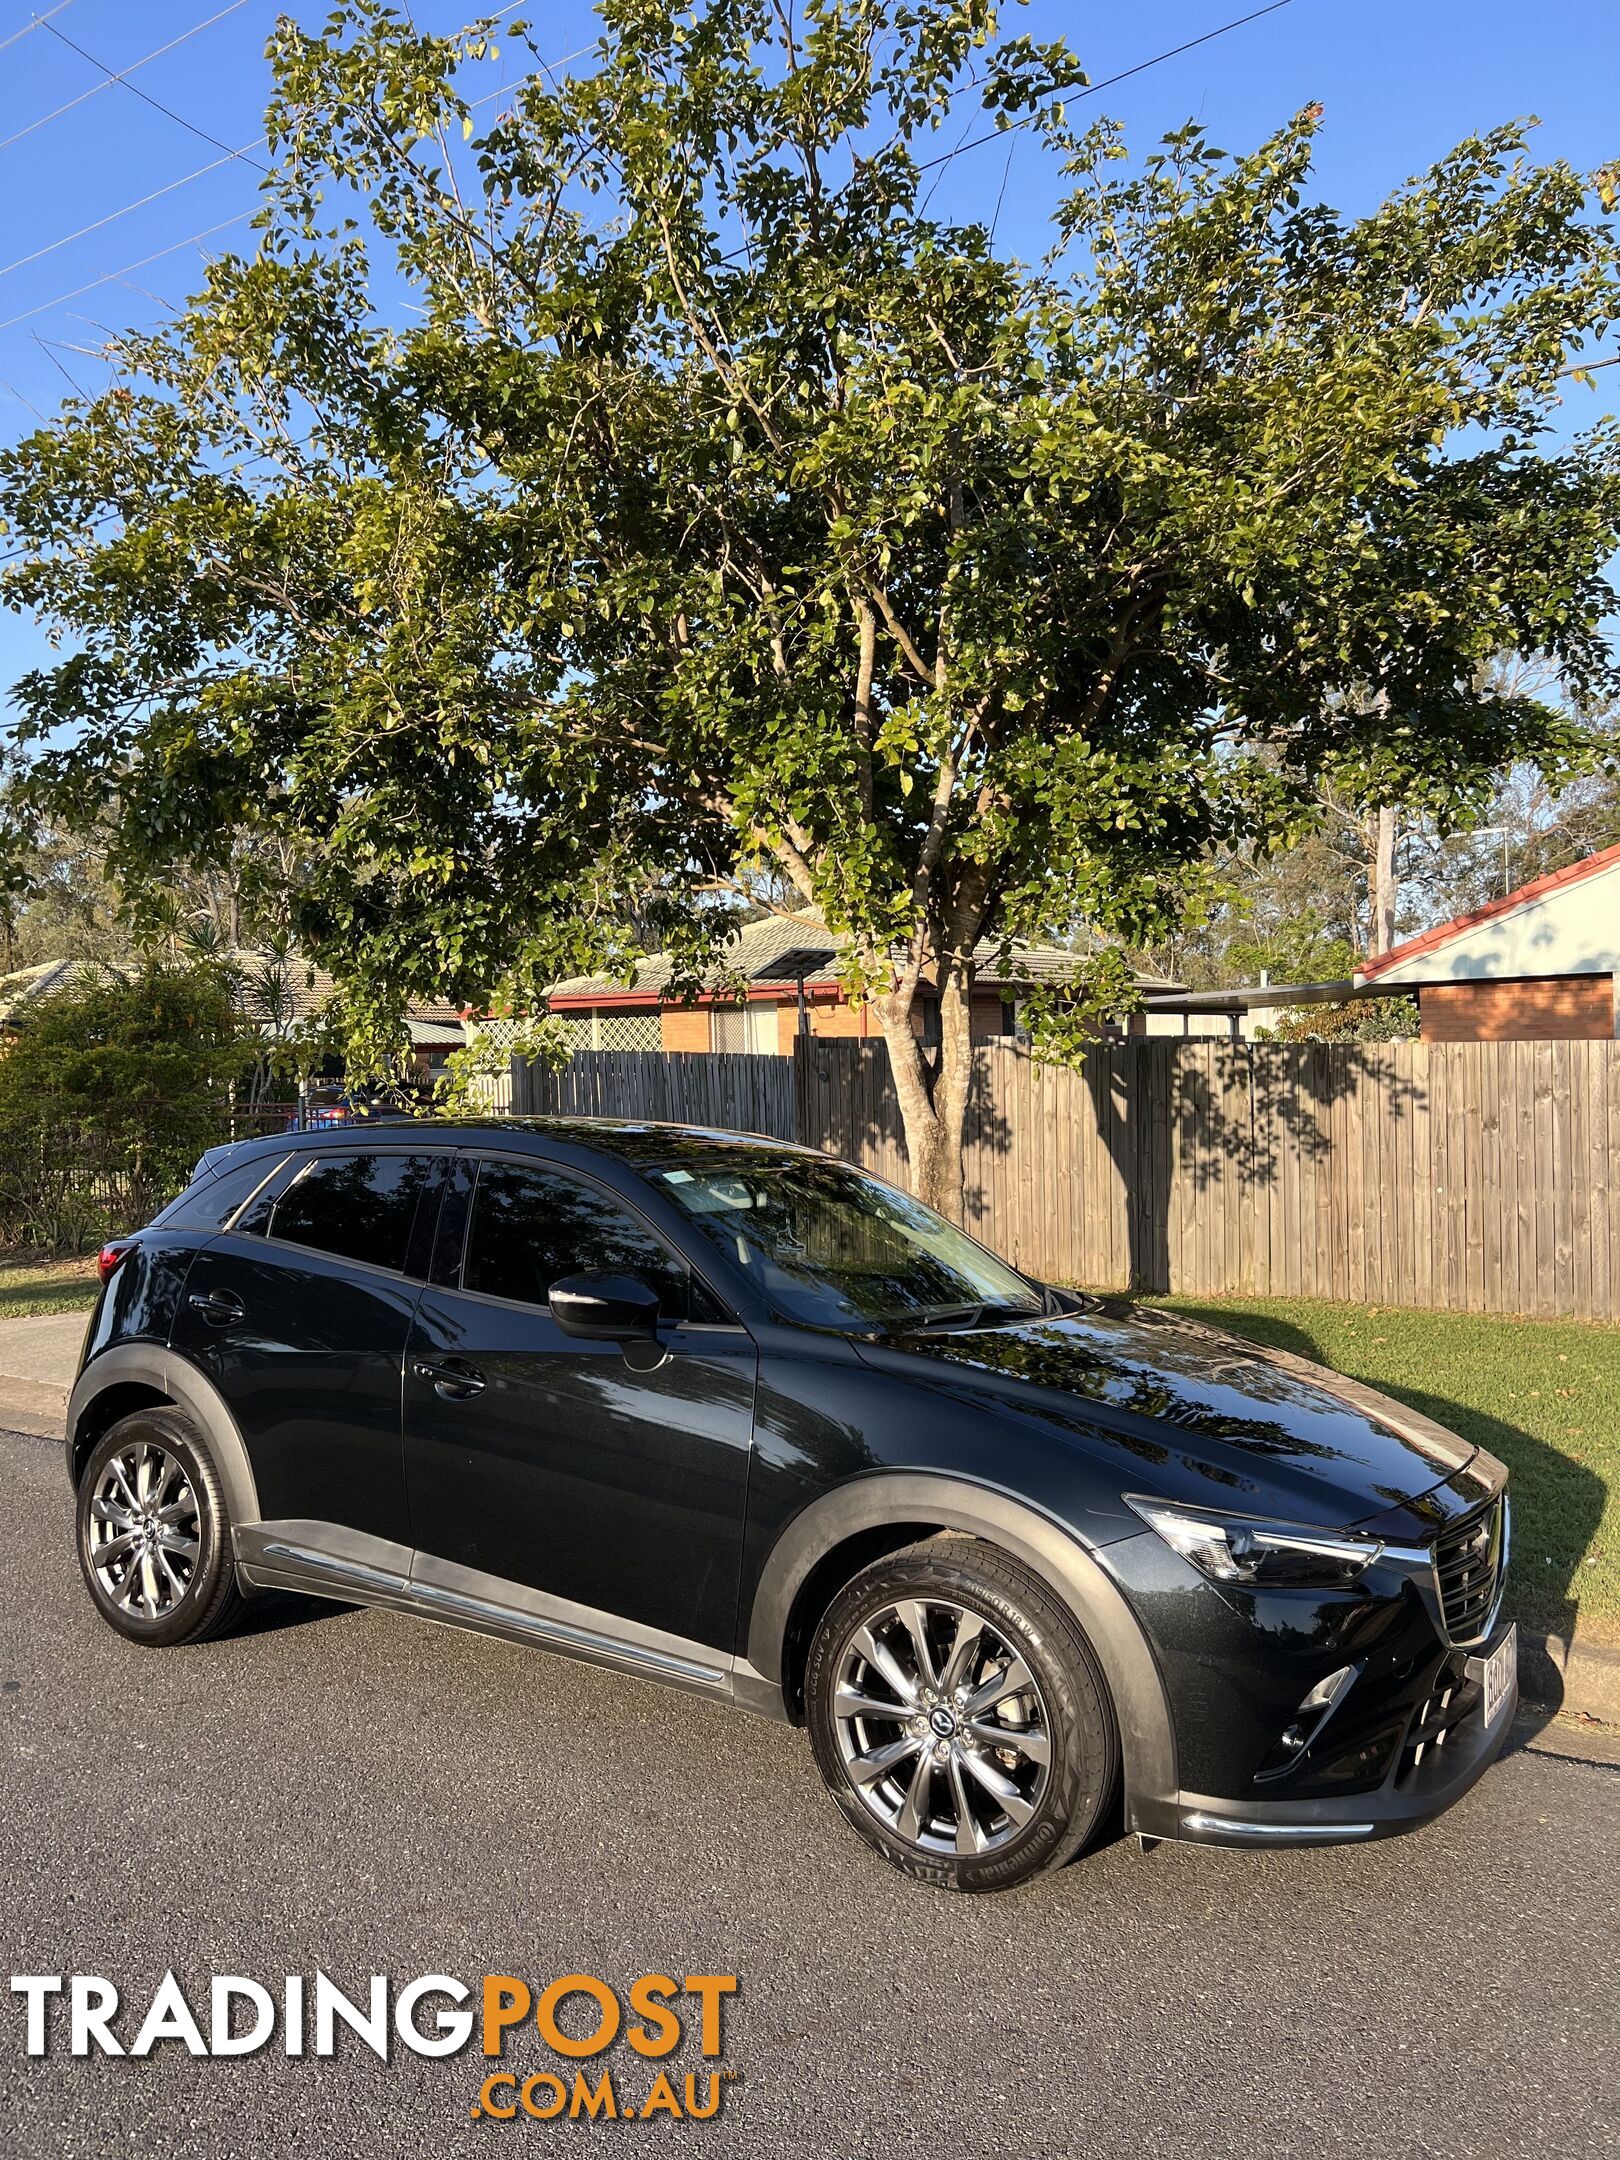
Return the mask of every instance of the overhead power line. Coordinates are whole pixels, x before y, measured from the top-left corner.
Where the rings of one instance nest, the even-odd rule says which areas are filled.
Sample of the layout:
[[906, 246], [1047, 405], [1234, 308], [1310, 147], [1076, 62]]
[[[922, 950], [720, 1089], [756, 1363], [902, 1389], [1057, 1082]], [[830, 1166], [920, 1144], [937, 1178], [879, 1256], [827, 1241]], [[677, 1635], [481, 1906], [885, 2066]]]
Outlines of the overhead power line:
[[226, 165], [245, 157], [246, 152], [262, 147], [265, 139], [261, 136], [251, 143], [183, 176], [43, 247], [0, 268], [0, 278], [11, 274], [99, 230], [129, 214]]
[[[117, 82], [131, 88], [128, 78], [247, 4], [247, 0], [230, 0], [230, 4], [119, 71], [103, 69], [104, 79], [0, 140], [0, 150], [7, 148], [65, 115]], [[51, 33], [67, 44], [73, 43], [53, 28]], [[102, 65], [85, 52], [84, 57], [97, 67]], [[72, 50], [81, 53], [83, 49], [74, 44]], [[42, 19], [39, 27], [50, 27]]]
[[[1291, 5], [1293, 0], [1269, 0], [1269, 4], [1217, 26], [1197, 37], [1157, 54], [1113, 75], [1078, 88], [1071, 94], [1069, 102], [1076, 102], [1099, 93]], [[988, 143], [1002, 141], [1015, 130], [1029, 125], [1033, 116], [1026, 115], [1003, 128], [993, 129], [919, 165], [918, 171], [927, 171], [950, 162], [957, 156]]]
[[[47, 312], [107, 283], [114, 282], [134, 272], [245, 220], [253, 212], [245, 210], [112, 272], [106, 273], [50, 301], [20, 312], [0, 323], [0, 333]], [[1146, 59], [1076, 92], [1076, 99], [1094, 95], [1283, 9], [1291, 5], [1293, 0], [1269, 0], [1269, 4], [1216, 26], [1201, 35]], [[1, 277], [61, 248], [182, 187], [233, 160], [247, 160], [247, 153], [261, 146], [264, 140], [262, 136], [252, 143], [127, 205], [90, 225], [0, 269]], [[1014, 129], [1010, 128], [993, 130], [963, 143], [920, 166], [918, 170], [929, 170], [985, 143], [1002, 139]], [[548, 70], [565, 66], [592, 47], [583, 47], [555, 62], [543, 64]], [[0, 49], [44, 22], [46, 17], [40, 17], [0, 43]], [[474, 102], [472, 110], [508, 93], [508, 85]], [[48, 12], [54, 14], [71, 4], [71, 0], [59, 0], [59, 5]], [[1013, 123], [1013, 128], [1028, 125], [1027, 119]], [[502, 14], [510, 12], [512, 0], [501, 10]], [[218, 15], [208, 18], [208, 23], [219, 19]], [[242, 4], [242, 0], [233, 0], [233, 6]], [[199, 29], [209, 26], [205, 23], [195, 26]], [[233, 12], [229, 7], [221, 13]]]
[[[101, 287], [108, 283], [116, 282], [174, 253], [196, 244], [248, 219], [255, 214], [252, 208], [245, 208], [222, 220], [165, 247], [152, 252], [111, 272], [104, 273], [49, 301], [21, 311], [0, 323], [0, 332], [18, 326]], [[222, 159], [211, 164], [157, 192], [158, 196], [171, 191], [229, 161]], [[541, 64], [549, 70], [560, 69], [594, 48], [589, 46], [579, 48], [555, 61]], [[512, 86], [507, 85], [487, 94], [469, 104], [468, 110], [475, 110], [501, 97], [511, 94]], [[112, 222], [128, 210], [140, 207], [157, 197], [153, 194], [100, 221], [101, 226]], [[40, 252], [47, 253], [69, 242], [65, 239]], [[99, 225], [85, 228], [85, 233], [99, 229]], [[24, 266], [19, 262], [8, 267], [17, 268]], [[258, 144], [249, 144], [247, 149], [256, 148]], [[76, 233], [68, 239], [83, 237]], [[38, 260], [37, 255], [26, 260]]]
[[62, 12], [72, 4], [72, 0], [56, 0], [56, 4], [49, 8], [42, 14], [36, 14], [29, 22], [0, 40], [0, 52], [5, 50], [48, 22], [50, 18]]
[[[22, 268], [68, 245], [101, 229], [135, 210], [143, 207], [211, 172], [219, 169], [222, 164], [234, 161], [246, 162], [255, 170], [265, 174], [268, 169], [251, 156], [251, 152], [264, 146], [266, 138], [262, 136], [239, 148], [233, 148], [220, 142], [214, 137], [195, 127], [181, 116], [126, 81], [127, 75], [134, 72], [133, 68], [118, 72], [109, 69], [60, 33], [56, 33], [64, 44], [68, 44], [92, 65], [100, 67], [109, 80], [119, 82], [182, 126], [225, 151], [225, 156], [150, 193], [63, 237], [30, 254], [0, 268], [0, 278], [10, 274], [14, 270]], [[516, 6], [522, 4], [522, 0], [505, 0], [505, 4], [496, 12], [499, 17], [510, 14]], [[570, 54], [561, 61], [542, 65], [563, 66], [591, 48], [586, 47]], [[504, 87], [475, 102], [472, 109], [506, 93]], [[43, 26], [46, 18], [42, 16], [26, 27], [30, 29]], [[59, 6], [49, 12], [60, 12], [61, 8], [71, 4], [71, 0], [59, 0]], [[108, 273], [109, 280], [125, 274], [125, 272]], [[13, 36], [22, 36], [26, 31], [20, 31]], [[225, 9], [221, 13], [229, 13], [232, 9]], [[158, 51], [173, 49], [167, 46]], [[158, 56], [152, 53], [148, 59]], [[136, 66], [146, 64], [140, 61]], [[216, 16], [209, 21], [220, 19]], [[197, 28], [208, 26], [204, 23]], [[157, 259], [150, 256], [147, 260]]]
[[111, 282], [116, 281], [250, 218], [255, 213], [248, 207], [212, 225], [124, 266], [120, 270], [104, 274], [52, 300], [23, 311], [0, 323], [0, 332], [23, 323]]
[[201, 128], [127, 79], [127, 74], [114, 71], [52, 25], [41, 25], [49, 30], [49, 34], [104, 75], [109, 83], [121, 86], [134, 96], [193, 135], [233, 157], [240, 157], [263, 175], [268, 173], [268, 168]]
[[[0, 333], [110, 282], [114, 282], [171, 254], [198, 243], [247, 219], [253, 212], [245, 209], [213, 225], [110, 273], [105, 274], [51, 301], [22, 312], [0, 323]], [[1076, 99], [1091, 96], [1160, 65], [1291, 5], [1293, 0], [1269, 0], [1269, 4], [1217, 26], [1195, 38], [1157, 54], [1111, 76], [1085, 86], [1074, 94]], [[52, 244], [37, 254], [0, 270], [0, 276], [8, 274], [10, 269], [23, 267], [25, 262], [34, 260], [90, 232], [97, 230], [132, 210], [138, 208], [228, 162], [245, 157], [245, 151], [230, 151], [226, 157], [129, 205], [75, 234]], [[958, 144], [954, 149], [920, 165], [919, 172], [953, 161], [955, 157], [988, 142], [1000, 140], [1017, 128], [1028, 124], [1028, 118], [1013, 123], [1011, 128], [992, 130], [979, 137]], [[160, 48], [119, 75], [103, 70], [109, 81], [121, 81], [137, 68], [190, 37], [242, 4], [244, 0], [232, 0], [232, 4], [171, 43]], [[593, 48], [584, 46], [555, 62], [540, 64], [547, 74], [564, 66]], [[40, 17], [0, 43], [0, 51], [33, 28], [42, 27], [47, 18]], [[503, 87], [473, 102], [467, 109], [473, 110], [509, 93], [511, 86]], [[0, 555], [0, 568], [32, 552], [31, 547], [25, 546]], [[261, 453], [245, 461], [245, 465], [226, 469], [227, 476], [240, 472], [262, 461], [269, 453]], [[57, 14], [71, 4], [71, 0], [58, 0], [58, 5], [48, 12]], [[182, 126], [191, 126], [176, 114], [168, 113], [168, 107], [157, 106], [159, 110], [178, 120]], [[96, 526], [112, 521], [117, 513], [110, 513], [94, 522]], [[508, 0], [508, 5], [499, 10], [502, 15], [509, 13], [516, 0]], [[1612, 359], [1595, 363], [1601, 367], [1619, 364]], [[245, 147], [250, 150], [259, 147], [263, 137]], [[0, 142], [0, 149], [18, 137], [13, 137]], [[91, 65], [102, 65], [85, 54]], [[47, 121], [57, 115], [45, 115]], [[92, 91], [82, 94], [88, 96], [96, 93]], [[38, 126], [46, 123], [42, 121], [32, 124]], [[155, 100], [147, 99], [149, 103], [157, 104]], [[98, 90], [107, 84], [96, 85]], [[82, 50], [74, 45], [74, 51]], [[70, 102], [82, 102], [82, 98]], [[64, 43], [72, 42], [63, 38]]]

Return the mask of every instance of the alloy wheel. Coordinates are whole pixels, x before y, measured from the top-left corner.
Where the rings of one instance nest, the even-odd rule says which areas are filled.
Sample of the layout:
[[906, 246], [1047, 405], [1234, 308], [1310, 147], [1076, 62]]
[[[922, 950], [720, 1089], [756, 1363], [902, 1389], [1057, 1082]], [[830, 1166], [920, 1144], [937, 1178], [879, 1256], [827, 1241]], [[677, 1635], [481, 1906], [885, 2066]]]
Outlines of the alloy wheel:
[[1036, 1678], [1018, 1648], [986, 1617], [957, 1602], [918, 1598], [899, 1600], [866, 1617], [851, 1634], [839, 1655], [832, 1717], [847, 1777], [863, 1802], [889, 1831], [921, 1851], [971, 1857], [992, 1852], [1012, 1840], [1035, 1815], [1051, 1771], [1052, 1745], [1047, 1711]]
[[138, 1620], [154, 1621], [170, 1614], [189, 1592], [201, 1554], [202, 1532], [199, 1504], [191, 1477], [182, 1459], [150, 1440], [141, 1440], [107, 1458], [90, 1504], [88, 1530], [90, 1564], [102, 1590], [114, 1608]]

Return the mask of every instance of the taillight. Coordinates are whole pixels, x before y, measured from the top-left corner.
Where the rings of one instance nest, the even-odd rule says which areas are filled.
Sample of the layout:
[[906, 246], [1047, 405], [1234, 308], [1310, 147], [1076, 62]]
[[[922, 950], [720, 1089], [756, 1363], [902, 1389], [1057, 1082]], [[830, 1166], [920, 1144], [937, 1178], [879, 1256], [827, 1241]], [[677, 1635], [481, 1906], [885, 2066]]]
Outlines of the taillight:
[[134, 1247], [132, 1241], [116, 1241], [105, 1244], [98, 1253], [96, 1262], [98, 1277], [103, 1284], [107, 1282]]

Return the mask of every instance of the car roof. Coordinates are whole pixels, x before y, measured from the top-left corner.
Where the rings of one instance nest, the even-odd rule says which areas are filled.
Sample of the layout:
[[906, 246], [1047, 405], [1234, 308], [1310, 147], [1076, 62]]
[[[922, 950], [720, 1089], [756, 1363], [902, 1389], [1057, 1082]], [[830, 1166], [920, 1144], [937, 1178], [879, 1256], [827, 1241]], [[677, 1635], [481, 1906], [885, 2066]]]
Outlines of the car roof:
[[[529, 1140], [591, 1150], [633, 1164], [766, 1153], [827, 1159], [817, 1151], [767, 1135], [670, 1122], [570, 1117], [502, 1117], [480, 1116], [417, 1118], [401, 1115], [255, 1137], [229, 1146], [230, 1157], [238, 1159], [249, 1150], [351, 1149], [360, 1144], [395, 1146], [417, 1140], [452, 1141], [459, 1145], [508, 1144]], [[209, 1151], [218, 1159], [228, 1151]]]

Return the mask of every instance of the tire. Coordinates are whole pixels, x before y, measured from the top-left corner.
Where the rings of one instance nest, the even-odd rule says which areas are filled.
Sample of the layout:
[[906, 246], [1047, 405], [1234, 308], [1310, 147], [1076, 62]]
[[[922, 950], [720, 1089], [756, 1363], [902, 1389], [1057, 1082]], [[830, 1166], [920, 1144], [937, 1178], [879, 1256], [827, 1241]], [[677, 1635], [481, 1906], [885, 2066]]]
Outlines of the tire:
[[[865, 1568], [836, 1597], [817, 1628], [806, 1667], [806, 1713], [813, 1753], [830, 1792], [849, 1823], [897, 1869], [934, 1887], [968, 1893], [1007, 1891], [1067, 1862], [1111, 1819], [1120, 1773], [1118, 1728], [1101, 1668], [1078, 1622], [1039, 1579], [992, 1545], [959, 1537], [936, 1537], [886, 1557]], [[992, 1695], [1001, 1679], [1021, 1683]]]
[[81, 1569], [94, 1604], [107, 1623], [132, 1642], [157, 1647], [201, 1641], [225, 1632], [238, 1619], [243, 1603], [236, 1578], [228, 1511], [220, 1481], [203, 1439], [179, 1411], [157, 1408], [138, 1411], [115, 1423], [90, 1452], [78, 1482], [76, 1540]]

